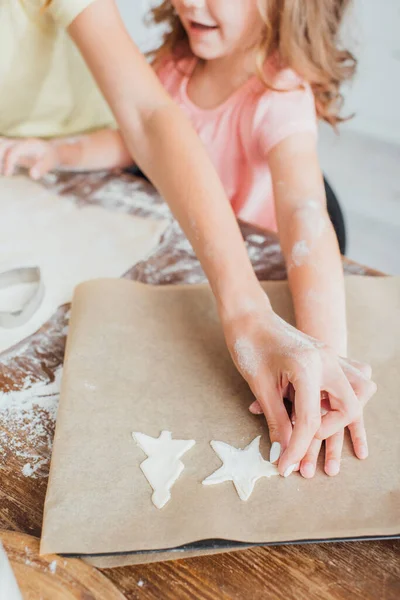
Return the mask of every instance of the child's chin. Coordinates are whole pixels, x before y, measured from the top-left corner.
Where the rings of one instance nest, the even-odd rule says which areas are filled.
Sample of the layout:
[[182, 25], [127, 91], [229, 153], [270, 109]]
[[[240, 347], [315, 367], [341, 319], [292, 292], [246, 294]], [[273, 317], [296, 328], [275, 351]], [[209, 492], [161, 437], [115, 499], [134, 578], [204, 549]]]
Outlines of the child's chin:
[[222, 53], [215, 48], [206, 48], [205, 46], [195, 42], [191, 42], [190, 44], [192, 52], [198, 59], [205, 60], [211, 60], [219, 58], [222, 56]]

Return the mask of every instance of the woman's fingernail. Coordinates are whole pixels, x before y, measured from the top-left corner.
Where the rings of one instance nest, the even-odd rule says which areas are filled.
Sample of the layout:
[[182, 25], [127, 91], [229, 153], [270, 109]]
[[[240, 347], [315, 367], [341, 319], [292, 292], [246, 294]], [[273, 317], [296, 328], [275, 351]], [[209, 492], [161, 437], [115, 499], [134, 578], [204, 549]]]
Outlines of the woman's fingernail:
[[278, 461], [280, 457], [281, 453], [281, 444], [278, 442], [273, 442], [273, 443], [270, 450], [270, 455], [269, 460], [272, 464]]
[[368, 456], [368, 448], [366, 443], [364, 443], [358, 448], [358, 452], [357, 454], [358, 458], [363, 459], [367, 458]]
[[292, 464], [294, 465], [289, 466], [284, 472], [283, 476], [286, 477], [290, 476], [296, 467], [296, 464]]
[[338, 474], [340, 470], [340, 466], [339, 461], [335, 460], [328, 460], [325, 466], [325, 472], [330, 476], [334, 476]]
[[312, 478], [315, 474], [315, 466], [314, 464], [310, 462], [306, 462], [301, 465], [301, 474], [306, 478]]

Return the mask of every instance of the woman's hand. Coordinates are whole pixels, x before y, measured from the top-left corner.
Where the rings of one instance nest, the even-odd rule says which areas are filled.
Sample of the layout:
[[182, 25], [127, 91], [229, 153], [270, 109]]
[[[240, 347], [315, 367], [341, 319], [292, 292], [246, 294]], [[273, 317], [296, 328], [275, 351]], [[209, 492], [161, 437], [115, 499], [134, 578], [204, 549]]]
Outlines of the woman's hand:
[[[369, 392], [365, 389], [370, 383], [372, 371], [369, 365], [354, 360], [338, 358], [341, 366], [358, 398], [363, 398]], [[325, 441], [325, 463], [324, 470], [329, 476], [336, 476], [340, 470], [340, 462], [344, 437], [344, 429]], [[365, 459], [368, 455], [367, 435], [362, 417], [348, 426], [355, 454], [360, 459]], [[319, 454], [321, 450], [322, 440], [314, 438], [307, 452], [300, 465], [300, 471], [304, 478], [312, 478], [315, 474]], [[325, 415], [331, 409], [327, 392], [321, 392], [321, 415]], [[296, 417], [294, 401], [295, 395], [291, 385], [286, 396], [292, 402], [291, 413], [291, 423], [295, 423]], [[254, 414], [263, 414], [263, 410], [257, 400], [250, 405], [249, 410]], [[278, 449], [275, 445], [275, 456]]]
[[[264, 306], [244, 314], [237, 319], [223, 320], [225, 334], [232, 357], [238, 369], [247, 381], [266, 417], [273, 446], [272, 459], [279, 460], [278, 467], [281, 474], [286, 476], [311, 460], [310, 451], [317, 457], [322, 440], [330, 438], [331, 452], [333, 444], [336, 455], [340, 445], [338, 441], [346, 426], [351, 426], [353, 439], [366, 440], [362, 422], [362, 409], [376, 390], [375, 384], [348, 361], [340, 358], [326, 345], [300, 332], [278, 317], [266, 304], [264, 294]], [[294, 391], [295, 422], [293, 427], [282, 398], [287, 397], [291, 385]], [[325, 414], [321, 417], [321, 392], [325, 392], [326, 402]]]
[[43, 140], [34, 138], [20, 139], [0, 138], [0, 166], [1, 174], [7, 176], [11, 176], [17, 167], [24, 167], [29, 169], [29, 175], [34, 179], [39, 179], [58, 166], [58, 155], [56, 146], [50, 142]]

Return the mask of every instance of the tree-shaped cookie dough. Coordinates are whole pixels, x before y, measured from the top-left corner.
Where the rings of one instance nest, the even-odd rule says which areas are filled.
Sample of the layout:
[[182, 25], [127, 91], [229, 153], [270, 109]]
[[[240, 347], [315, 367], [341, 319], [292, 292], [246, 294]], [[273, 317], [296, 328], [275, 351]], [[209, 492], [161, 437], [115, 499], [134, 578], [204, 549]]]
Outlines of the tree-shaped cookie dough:
[[173, 440], [171, 432], [163, 430], [158, 438], [153, 438], [140, 432], [133, 432], [132, 437], [148, 457], [140, 466], [141, 469], [154, 491], [152, 495], [152, 501], [155, 506], [160, 509], [170, 500], [171, 496], [170, 490], [184, 469], [184, 465], [180, 459], [195, 444], [195, 440]]

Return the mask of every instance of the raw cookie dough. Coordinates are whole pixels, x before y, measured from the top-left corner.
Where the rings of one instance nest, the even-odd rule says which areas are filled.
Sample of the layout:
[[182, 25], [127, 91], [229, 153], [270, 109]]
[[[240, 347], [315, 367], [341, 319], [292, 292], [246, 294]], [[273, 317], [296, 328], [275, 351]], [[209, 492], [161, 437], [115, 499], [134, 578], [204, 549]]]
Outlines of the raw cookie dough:
[[[0, 176], [0, 221], [1, 225], [0, 248], [0, 272], [20, 266], [40, 266], [46, 292], [42, 304], [30, 321], [21, 327], [10, 329], [0, 328], [0, 353], [34, 333], [52, 316], [59, 306], [70, 301], [75, 286], [85, 280], [106, 277], [119, 277], [151, 251], [166, 228], [167, 222], [140, 218], [107, 210], [95, 205], [79, 207], [71, 201], [50, 192], [40, 185], [24, 177], [5, 178]], [[25, 285], [0, 290], [0, 305], [4, 311], [13, 307], [18, 308], [32, 291]]]
[[171, 432], [166, 431], [162, 431], [158, 438], [153, 438], [142, 433], [137, 432], [133, 432], [132, 436], [142, 450], [146, 453], [148, 457], [140, 466], [141, 469], [154, 491], [152, 495], [152, 501], [155, 506], [160, 509], [170, 500], [171, 496], [170, 490], [184, 469], [184, 465], [179, 459], [195, 444], [195, 440], [173, 440]]
[[218, 441], [211, 441], [212, 447], [223, 463], [219, 469], [202, 481], [203, 485], [210, 485], [219, 484], [226, 481], [232, 481], [241, 500], [247, 501], [252, 494], [256, 481], [262, 477], [269, 477], [280, 474], [277, 467], [269, 462], [264, 460], [260, 452], [259, 447], [261, 436], [257, 436], [250, 444], [243, 449], [238, 449], [224, 442]]
[[0, 541], [0, 600], [23, 600], [22, 595], [19, 589], [13, 572], [5, 551]]

